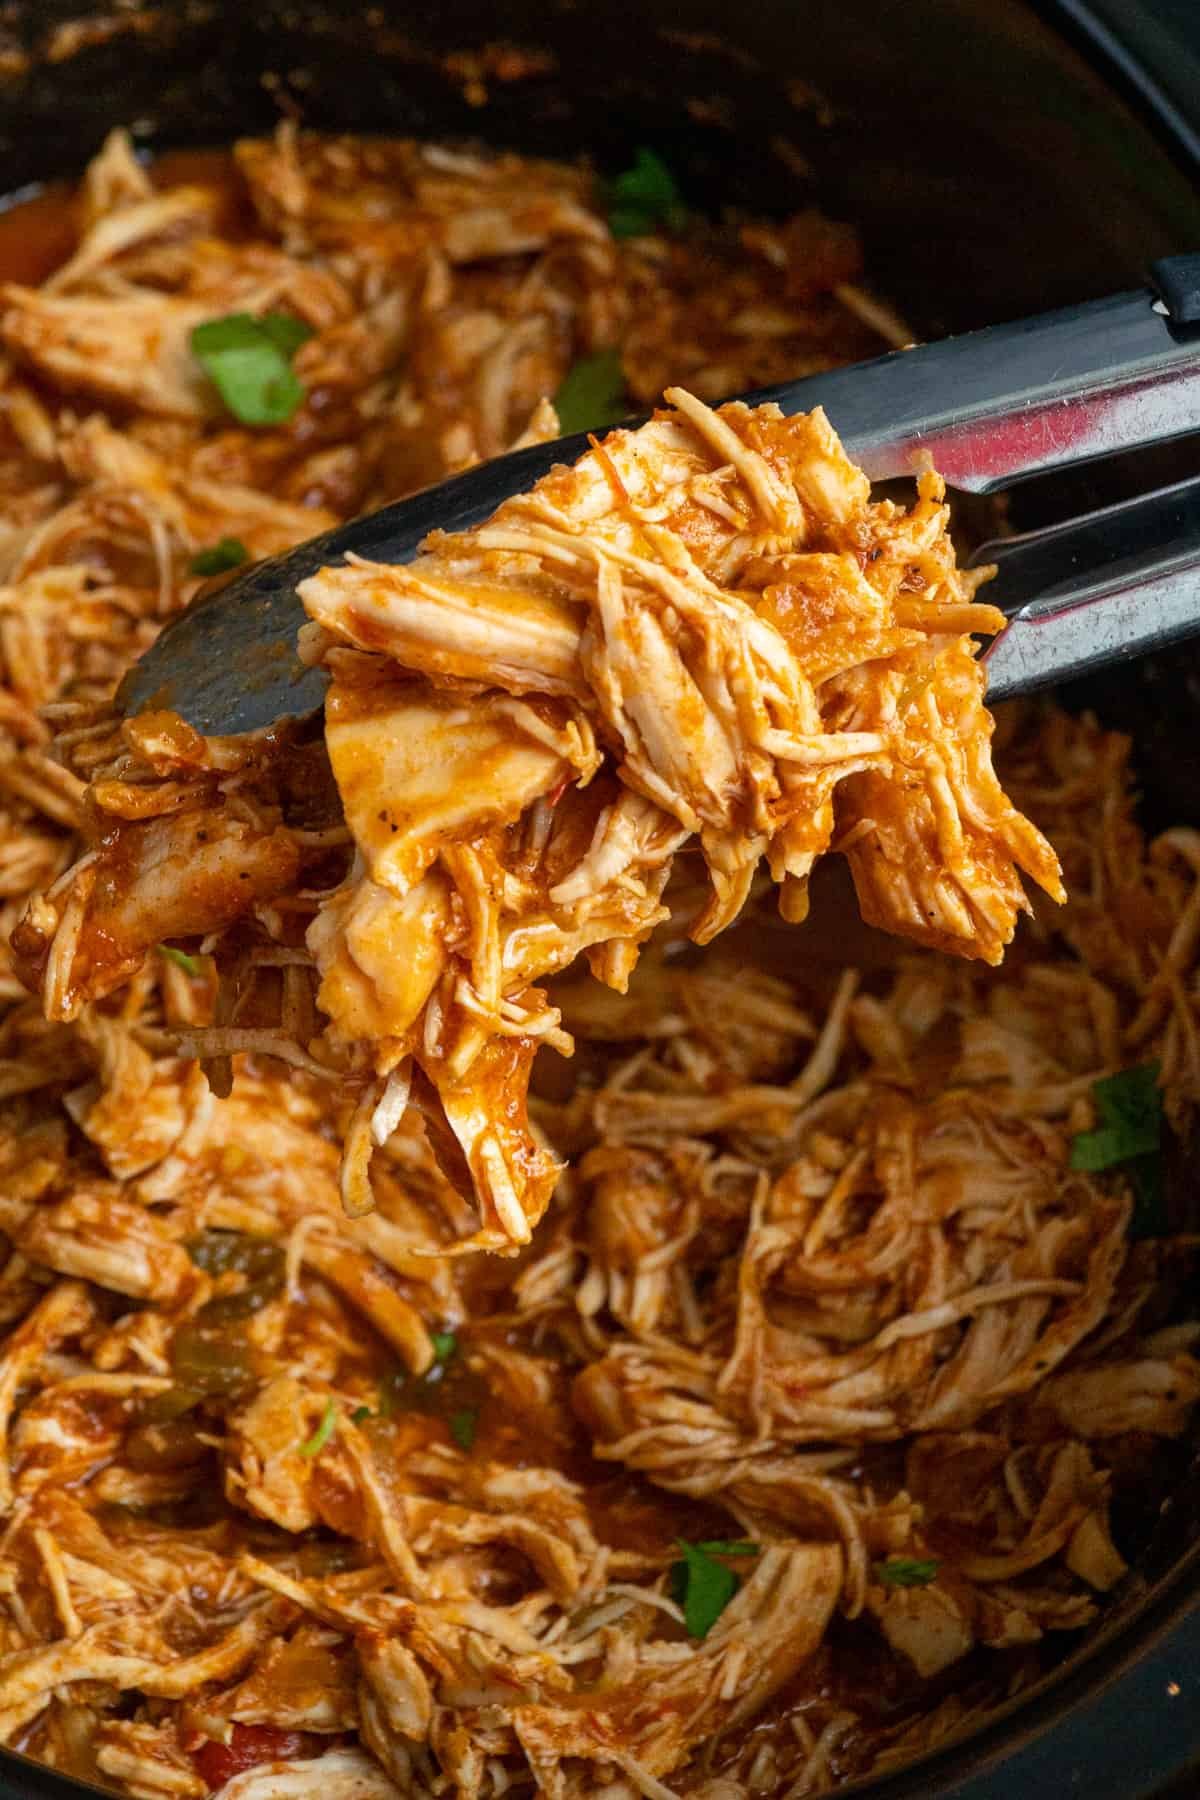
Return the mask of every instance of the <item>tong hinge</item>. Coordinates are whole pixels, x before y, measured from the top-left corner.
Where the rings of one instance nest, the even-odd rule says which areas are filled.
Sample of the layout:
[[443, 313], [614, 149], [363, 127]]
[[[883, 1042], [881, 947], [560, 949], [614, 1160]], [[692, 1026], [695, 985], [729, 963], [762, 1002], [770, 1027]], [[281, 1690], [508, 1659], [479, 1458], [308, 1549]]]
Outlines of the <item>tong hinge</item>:
[[1150, 273], [1152, 281], [1160, 297], [1161, 308], [1172, 323], [1178, 326], [1200, 325], [1200, 254], [1191, 253], [1165, 257], [1151, 264]]

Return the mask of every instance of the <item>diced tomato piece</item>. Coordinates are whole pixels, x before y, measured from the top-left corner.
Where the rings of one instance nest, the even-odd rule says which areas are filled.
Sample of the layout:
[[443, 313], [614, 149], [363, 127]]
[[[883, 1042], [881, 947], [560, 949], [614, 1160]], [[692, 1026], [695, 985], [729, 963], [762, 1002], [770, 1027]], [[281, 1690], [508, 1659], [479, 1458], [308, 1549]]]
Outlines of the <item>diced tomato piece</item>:
[[234, 1723], [229, 1743], [208, 1740], [193, 1752], [193, 1760], [198, 1772], [211, 1791], [219, 1790], [235, 1775], [262, 1763], [296, 1758], [306, 1753], [309, 1741], [306, 1734], [272, 1727]]

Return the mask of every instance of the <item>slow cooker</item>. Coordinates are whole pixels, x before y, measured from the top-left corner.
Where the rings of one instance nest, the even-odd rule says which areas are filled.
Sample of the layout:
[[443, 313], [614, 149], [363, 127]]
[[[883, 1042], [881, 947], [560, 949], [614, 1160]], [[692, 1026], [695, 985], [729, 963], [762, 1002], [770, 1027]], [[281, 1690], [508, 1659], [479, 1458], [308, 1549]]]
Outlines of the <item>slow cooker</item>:
[[[291, 115], [320, 128], [462, 138], [619, 167], [631, 145], [651, 144], [666, 156], [695, 205], [791, 211], [811, 196], [861, 229], [872, 283], [927, 338], [1136, 286], [1155, 256], [1200, 248], [1200, 0], [755, 0], [736, 12], [714, 0], [509, 0], [501, 13], [485, 0], [443, 0], [420, 11], [382, 0], [9, 0], [0, 7], [0, 189], [17, 198], [41, 181], [78, 172], [113, 124], [127, 124], [144, 148], [216, 145]], [[1200, 1461], [1183, 1469], [1168, 1501], [1141, 1525], [1134, 1572], [1098, 1627], [1035, 1686], [975, 1730], [900, 1771], [841, 1791], [886, 1800], [1175, 1800], [1200, 1793]], [[1200, 819], [1200, 655], [1188, 646], [1064, 696], [1137, 735], [1144, 806], [1150, 816]], [[1030, 525], [1200, 466], [1200, 445], [1142, 457], [1136, 469], [1092, 469], [1013, 495], [1013, 520]], [[96, 1791], [0, 1749], [0, 1795], [59, 1800]], [[497, 42], [534, 55], [481, 58]]]

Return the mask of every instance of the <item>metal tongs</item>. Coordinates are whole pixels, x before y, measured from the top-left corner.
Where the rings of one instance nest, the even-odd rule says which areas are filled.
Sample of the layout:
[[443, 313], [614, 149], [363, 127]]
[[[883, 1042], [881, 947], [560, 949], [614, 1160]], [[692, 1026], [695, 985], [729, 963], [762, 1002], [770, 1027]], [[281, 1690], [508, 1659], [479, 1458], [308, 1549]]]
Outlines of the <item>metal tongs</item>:
[[[1200, 254], [1163, 259], [1152, 267], [1154, 287], [967, 334], [743, 397], [752, 405], [775, 400], [787, 415], [823, 406], [849, 453], [874, 481], [911, 475], [930, 458], [952, 488], [984, 495], [1038, 475], [1200, 431]], [[168, 626], [121, 684], [117, 703], [126, 714], [170, 708], [206, 734], [238, 734], [318, 711], [328, 676], [299, 662], [294, 645], [305, 616], [295, 590], [300, 580], [351, 553], [386, 563], [407, 563], [431, 529], [469, 530], [560, 463], [572, 462], [589, 449], [588, 435], [580, 434], [506, 455], [212, 584]], [[971, 561], [999, 565], [985, 597], [1005, 612], [1010, 623], [984, 653], [992, 700], [1028, 692], [1200, 632], [1200, 478], [1193, 478], [1043, 530], [984, 544]]]

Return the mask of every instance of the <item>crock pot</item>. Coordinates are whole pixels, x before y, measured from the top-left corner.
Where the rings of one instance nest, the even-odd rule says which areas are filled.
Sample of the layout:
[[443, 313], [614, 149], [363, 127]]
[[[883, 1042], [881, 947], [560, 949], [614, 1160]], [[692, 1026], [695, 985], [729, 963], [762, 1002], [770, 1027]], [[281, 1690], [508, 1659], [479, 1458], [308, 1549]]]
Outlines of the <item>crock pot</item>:
[[[8, 0], [0, 9], [0, 193], [77, 172], [113, 124], [126, 123], [146, 148], [218, 144], [291, 115], [319, 127], [461, 138], [621, 166], [631, 146], [650, 144], [666, 155], [693, 205], [791, 211], [810, 197], [863, 232], [871, 281], [928, 337], [1135, 286], [1155, 256], [1200, 247], [1200, 0], [806, 0], [755, 0], [732, 13], [720, 0], [513, 0], [440, 0], [419, 12], [381, 0]], [[1169, 1500], [1130, 1525], [1135, 1571], [1101, 1623], [1037, 1685], [976, 1729], [897, 1773], [843, 1790], [886, 1800], [1180, 1800], [1200, 1793], [1200, 1469], [1184, 1458]], [[1137, 735], [1144, 804], [1151, 817], [1200, 818], [1200, 656], [1189, 646], [1064, 696]], [[1129, 486], [1133, 473], [1092, 469], [1014, 498], [1014, 519], [1037, 523]], [[62, 1800], [96, 1791], [0, 1749], [0, 1795]], [[1141, 458], [1136, 479], [1169, 479], [1200, 466], [1197, 446]], [[480, 58], [498, 40], [536, 55]]]

